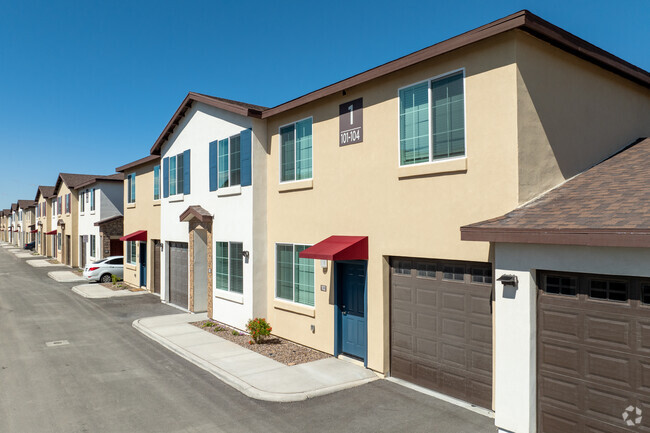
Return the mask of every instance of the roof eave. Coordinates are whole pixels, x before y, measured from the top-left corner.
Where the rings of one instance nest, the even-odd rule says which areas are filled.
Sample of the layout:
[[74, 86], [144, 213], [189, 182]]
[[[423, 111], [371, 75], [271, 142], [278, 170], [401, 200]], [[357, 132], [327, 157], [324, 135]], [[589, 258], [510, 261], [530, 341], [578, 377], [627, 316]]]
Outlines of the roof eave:
[[608, 247], [650, 247], [650, 229], [527, 229], [519, 228], [513, 229], [463, 226], [461, 230], [461, 241], [478, 241], [503, 243], [545, 244]]

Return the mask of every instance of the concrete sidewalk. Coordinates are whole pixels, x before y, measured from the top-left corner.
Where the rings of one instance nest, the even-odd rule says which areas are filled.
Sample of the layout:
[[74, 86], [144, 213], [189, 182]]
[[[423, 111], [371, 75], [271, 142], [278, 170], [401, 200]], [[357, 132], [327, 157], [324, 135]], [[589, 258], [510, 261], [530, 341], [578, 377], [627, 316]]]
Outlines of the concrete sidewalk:
[[40, 259], [36, 258], [38, 259], [28, 260], [26, 262], [27, 264], [33, 267], [46, 267], [67, 266], [65, 265], [60, 263], [54, 264], [49, 262], [49, 259]]
[[354, 387], [376, 380], [380, 377], [364, 367], [334, 358], [329, 358], [293, 366], [287, 366], [194, 326], [188, 323], [207, 319], [207, 314], [191, 314], [187, 313], [139, 319], [133, 322], [133, 326], [145, 335], [212, 374], [221, 380], [249, 397], [261, 400], [280, 402], [300, 401]]
[[149, 293], [149, 292], [143, 290], [139, 291], [132, 291], [128, 289], [120, 290], [113, 290], [105, 287], [98, 283], [93, 284], [85, 284], [73, 287], [72, 291], [86, 298], [99, 299], [118, 297], [142, 295]]
[[58, 282], [68, 282], [85, 281], [85, 278], [71, 271], [63, 270], [65, 271], [54, 271], [48, 272], [48, 276]]

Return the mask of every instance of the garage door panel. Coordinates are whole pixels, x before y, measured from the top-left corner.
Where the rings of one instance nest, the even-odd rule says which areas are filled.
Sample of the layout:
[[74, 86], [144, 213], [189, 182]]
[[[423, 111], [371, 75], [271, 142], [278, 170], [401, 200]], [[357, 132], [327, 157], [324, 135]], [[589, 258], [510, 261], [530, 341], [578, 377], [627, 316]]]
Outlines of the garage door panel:
[[[473, 315], [477, 316], [481, 316], [485, 318], [491, 318], [492, 312], [490, 303], [491, 293], [487, 293], [483, 288], [477, 288], [476, 291], [482, 291], [482, 294], [474, 293], [470, 293], [470, 311]], [[487, 294], [489, 296], [484, 296]]]
[[424, 313], [418, 313], [416, 320], [416, 327], [419, 329], [429, 330], [432, 334], [436, 335], [438, 328], [437, 319], [435, 315], [428, 314]]
[[492, 370], [493, 361], [491, 352], [486, 353], [473, 350], [471, 352], [471, 361], [470, 365], [471, 371], [480, 375], [489, 375]]
[[443, 317], [441, 321], [442, 328], [442, 332], [443, 336], [448, 338], [464, 340], [466, 336], [466, 324], [464, 320], [461, 320]]
[[[650, 322], [639, 321], [637, 327], [638, 331], [637, 344], [637, 348], [640, 352], [650, 356]], [[646, 314], [650, 315], [650, 311]]]
[[587, 416], [601, 421], [610, 423], [614, 425], [621, 424], [623, 411], [630, 405], [629, 397], [629, 393], [618, 393], [610, 389], [605, 389], [594, 386], [587, 386], [585, 390], [585, 412]]
[[437, 293], [426, 290], [420, 289], [416, 289], [417, 303], [418, 305], [425, 308], [429, 308], [436, 307], [437, 303]]
[[562, 405], [567, 409], [572, 410], [579, 410], [580, 383], [576, 380], [572, 380], [565, 377], [559, 376], [552, 377], [550, 376], [542, 376], [539, 381], [539, 397], [540, 399], [554, 402], [555, 404]]
[[650, 395], [650, 360], [646, 359], [641, 360], [637, 360], [637, 376], [635, 379], [635, 384], [637, 382], [639, 390], [649, 395]]
[[442, 312], [456, 314], [465, 312], [465, 297], [464, 293], [442, 293]]
[[492, 342], [492, 327], [483, 323], [470, 323], [470, 330], [471, 344], [480, 346], [485, 347], [489, 349], [491, 354]]
[[549, 311], [545, 310], [540, 312], [538, 326], [542, 335], [546, 337], [559, 337], [563, 339], [577, 342], [579, 339], [579, 318], [575, 312], [568, 312], [553, 310]]
[[581, 428], [579, 423], [570, 412], [563, 413], [556, 409], [552, 411], [548, 409], [542, 412], [540, 423], [540, 430], [545, 433], [555, 433], [580, 432]]
[[401, 349], [411, 352], [414, 346], [413, 340], [415, 338], [411, 335], [399, 332], [393, 332], [393, 340], [392, 342], [396, 349]]
[[414, 314], [412, 311], [408, 311], [404, 309], [398, 308], [394, 308], [392, 315], [392, 319], [395, 324], [399, 325], [403, 325], [407, 327], [412, 327], [414, 322], [413, 319]]
[[558, 344], [555, 342], [545, 342], [541, 344], [541, 362], [540, 370], [549, 370], [563, 373], [570, 376], [576, 376], [581, 375], [580, 353], [578, 348], [564, 344]]
[[420, 337], [416, 339], [416, 345], [417, 353], [420, 358], [427, 358], [430, 360], [435, 361], [438, 355], [438, 343], [434, 340]]
[[[392, 289], [393, 301], [402, 301], [406, 302], [410, 304], [413, 300], [413, 293], [410, 287], [407, 287], [400, 284], [395, 284]], [[401, 277], [402, 281], [405, 277]]]
[[631, 365], [632, 359], [628, 356], [622, 353], [605, 353], [601, 351], [590, 350], [586, 352], [586, 368], [584, 376], [587, 380], [590, 380], [605, 384], [632, 389], [632, 379], [631, 375], [632, 371]]
[[590, 345], [601, 345], [607, 347], [616, 347], [616, 348], [629, 351], [631, 348], [630, 340], [631, 336], [629, 319], [613, 318], [595, 317], [590, 315], [586, 315], [584, 324], [585, 334], [585, 341]]

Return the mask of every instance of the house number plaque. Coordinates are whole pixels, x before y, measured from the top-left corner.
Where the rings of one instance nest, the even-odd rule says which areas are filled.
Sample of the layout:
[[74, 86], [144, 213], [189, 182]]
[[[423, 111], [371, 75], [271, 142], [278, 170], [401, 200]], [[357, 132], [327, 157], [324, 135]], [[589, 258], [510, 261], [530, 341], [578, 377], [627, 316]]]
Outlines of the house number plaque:
[[363, 100], [361, 98], [339, 105], [339, 118], [340, 140], [339, 145], [341, 146], [363, 142]]

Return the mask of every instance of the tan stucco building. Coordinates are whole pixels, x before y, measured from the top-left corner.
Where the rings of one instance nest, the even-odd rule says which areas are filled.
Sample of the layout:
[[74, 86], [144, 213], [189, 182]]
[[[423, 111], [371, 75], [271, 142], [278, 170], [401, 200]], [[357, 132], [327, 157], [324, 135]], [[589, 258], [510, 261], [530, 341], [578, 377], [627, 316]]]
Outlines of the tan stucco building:
[[[151, 155], [133, 162], [119, 167], [115, 170], [124, 174], [124, 213], [123, 224], [124, 236], [120, 239], [124, 241], [124, 282], [133, 287], [142, 287], [153, 293], [160, 294], [160, 256], [161, 252], [160, 235], [160, 200], [161, 194], [159, 174], [157, 178], [158, 189], [154, 190], [154, 172], [160, 173], [160, 155]], [[154, 197], [156, 190], [158, 195]]]
[[[276, 334], [328, 353], [350, 355], [363, 361], [369, 368], [491, 409], [493, 402], [493, 275], [493, 251], [488, 242], [461, 242], [460, 226], [499, 216], [605, 159], [638, 138], [650, 134], [650, 80], [648, 74], [524, 11], [324, 88], [263, 112], [269, 132], [267, 217], [268, 237], [268, 317]], [[359, 125], [363, 128], [360, 141], [346, 132]], [[362, 118], [362, 125], [352, 124], [352, 115]], [[288, 157], [290, 170], [283, 168]], [[353, 237], [327, 239], [336, 235]]]

